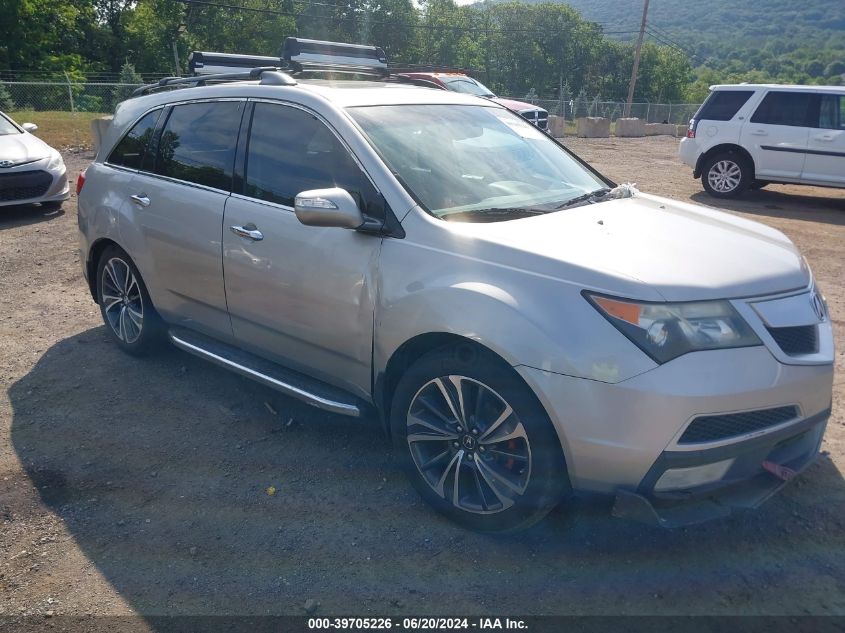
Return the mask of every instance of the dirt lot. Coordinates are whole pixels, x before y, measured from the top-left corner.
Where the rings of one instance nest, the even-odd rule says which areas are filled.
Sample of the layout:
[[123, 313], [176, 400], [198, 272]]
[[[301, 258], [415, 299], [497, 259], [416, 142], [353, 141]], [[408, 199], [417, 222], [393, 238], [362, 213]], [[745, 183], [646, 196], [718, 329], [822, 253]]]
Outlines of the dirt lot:
[[[71, 199], [58, 214], [34, 208], [0, 209], [0, 614], [303, 614], [306, 600], [316, 601], [318, 614], [798, 614], [845, 614], [845, 379], [842, 372], [845, 343], [845, 197], [844, 191], [775, 186], [727, 204], [730, 210], [784, 230], [806, 254], [831, 304], [839, 351], [833, 413], [820, 460], [762, 509], [698, 527], [669, 532], [611, 518], [607, 499], [579, 499], [527, 533], [506, 539], [465, 532], [430, 511], [403, 480], [374, 422], [328, 416], [175, 350], [145, 361], [127, 357], [111, 344], [81, 277], [76, 248], [76, 201]], [[617, 181], [635, 181], [642, 189], [684, 200], [713, 204], [675, 157], [677, 140], [658, 138], [576, 141], [566, 143]], [[73, 178], [92, 156], [65, 154]]]

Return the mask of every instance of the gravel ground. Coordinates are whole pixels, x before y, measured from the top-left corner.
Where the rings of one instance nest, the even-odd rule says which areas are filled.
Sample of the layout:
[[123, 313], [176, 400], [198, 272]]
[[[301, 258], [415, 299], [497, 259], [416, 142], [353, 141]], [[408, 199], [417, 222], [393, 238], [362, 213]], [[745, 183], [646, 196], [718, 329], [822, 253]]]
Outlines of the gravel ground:
[[[775, 186], [726, 204], [731, 211], [782, 229], [805, 253], [830, 300], [839, 351], [833, 414], [819, 461], [761, 509], [698, 527], [668, 531], [610, 518], [607, 499], [578, 499], [528, 532], [509, 538], [482, 536], [459, 529], [429, 510], [403, 480], [375, 423], [326, 415], [176, 350], [143, 361], [128, 357], [111, 344], [81, 277], [76, 248], [76, 199], [68, 201], [61, 212], [48, 214], [35, 207], [0, 210], [0, 615], [119, 614], [304, 614], [306, 603], [317, 614], [407, 615], [412, 614], [845, 614], [845, 380], [841, 371], [845, 337], [845, 191]], [[713, 204], [676, 158], [677, 140], [658, 138], [573, 140], [566, 143], [611, 177], [669, 197]], [[93, 156], [67, 152], [65, 158], [73, 177]]]

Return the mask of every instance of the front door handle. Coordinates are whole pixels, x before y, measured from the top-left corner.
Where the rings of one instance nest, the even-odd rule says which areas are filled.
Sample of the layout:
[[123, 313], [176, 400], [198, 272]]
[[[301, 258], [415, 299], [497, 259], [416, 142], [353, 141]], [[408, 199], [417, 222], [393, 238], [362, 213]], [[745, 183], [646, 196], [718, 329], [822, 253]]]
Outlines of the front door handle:
[[752, 131], [751, 134], [757, 136], [767, 136], [768, 134], [765, 130], [759, 129]]
[[244, 226], [240, 226], [236, 225], [230, 226], [230, 230], [237, 235], [255, 241], [261, 241], [264, 237], [254, 224], [251, 223]]
[[814, 140], [821, 141], [829, 142], [834, 140], [834, 136], [831, 134], [821, 134], [823, 135], [818, 135], [814, 137]]
[[132, 202], [142, 207], [147, 207], [151, 204], [151, 200], [144, 194], [139, 194], [137, 195], [131, 195], [130, 198]]

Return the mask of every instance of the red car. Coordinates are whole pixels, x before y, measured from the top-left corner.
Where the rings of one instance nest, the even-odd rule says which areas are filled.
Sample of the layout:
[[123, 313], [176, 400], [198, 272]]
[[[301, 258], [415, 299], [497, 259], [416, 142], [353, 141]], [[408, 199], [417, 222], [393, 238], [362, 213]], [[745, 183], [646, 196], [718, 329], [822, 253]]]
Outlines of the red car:
[[443, 89], [458, 92], [465, 93], [487, 98], [513, 111], [541, 129], [547, 129], [548, 123], [548, 112], [544, 109], [529, 103], [508, 99], [500, 98], [478, 81], [464, 74], [458, 73], [434, 72], [413, 72], [411, 73], [401, 73], [401, 76], [430, 82]]

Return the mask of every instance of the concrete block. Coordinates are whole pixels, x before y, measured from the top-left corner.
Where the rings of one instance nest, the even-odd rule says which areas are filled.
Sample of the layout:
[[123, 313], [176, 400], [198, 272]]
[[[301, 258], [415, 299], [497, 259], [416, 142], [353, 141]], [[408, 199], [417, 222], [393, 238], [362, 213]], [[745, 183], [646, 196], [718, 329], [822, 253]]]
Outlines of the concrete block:
[[610, 119], [601, 117], [584, 117], [576, 119], [577, 133], [577, 137], [588, 138], [607, 138], [610, 134]]
[[563, 138], [565, 135], [565, 120], [563, 117], [554, 115], [549, 115], [548, 122], [548, 131], [554, 138]]
[[676, 130], [676, 126], [672, 124], [656, 123], [645, 123], [645, 135], [647, 136], [664, 135], [675, 136]]
[[645, 136], [645, 123], [643, 120], [636, 118], [620, 118], [616, 120], [615, 127], [615, 136], [620, 137], [641, 137]]
[[684, 124], [684, 125], [680, 124], [675, 126], [676, 130], [675, 132], [675, 136], [680, 137], [685, 137], [689, 126]]
[[99, 117], [91, 120], [91, 130], [92, 140], [95, 152], [98, 152], [103, 138], [111, 124], [113, 117], [111, 116], [105, 116], [103, 117]]

